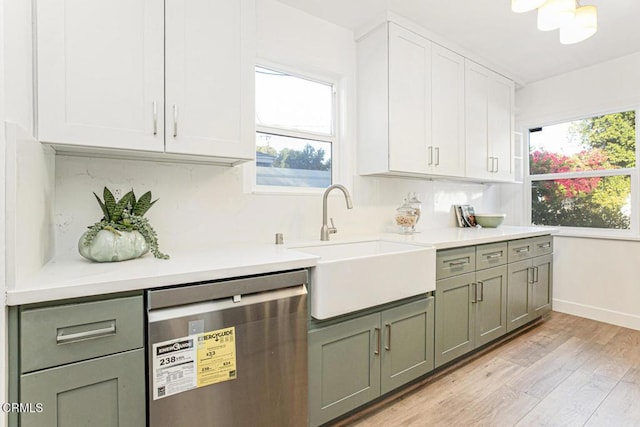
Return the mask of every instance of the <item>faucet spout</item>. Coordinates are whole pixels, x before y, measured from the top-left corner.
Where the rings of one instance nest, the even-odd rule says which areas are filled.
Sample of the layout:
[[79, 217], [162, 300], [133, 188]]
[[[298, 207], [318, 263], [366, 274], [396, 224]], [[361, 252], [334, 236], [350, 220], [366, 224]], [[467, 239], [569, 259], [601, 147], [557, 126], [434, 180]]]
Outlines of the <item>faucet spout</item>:
[[328, 187], [325, 191], [323, 197], [323, 222], [321, 230], [321, 241], [329, 241], [329, 235], [337, 233], [337, 230], [334, 225], [331, 219], [331, 227], [329, 227], [327, 219], [328, 219], [327, 207], [328, 203], [328, 196], [331, 191], [335, 189], [341, 190], [345, 197], [346, 205], [348, 209], [352, 209], [353, 205], [350, 194], [346, 187], [340, 184], [335, 184]]

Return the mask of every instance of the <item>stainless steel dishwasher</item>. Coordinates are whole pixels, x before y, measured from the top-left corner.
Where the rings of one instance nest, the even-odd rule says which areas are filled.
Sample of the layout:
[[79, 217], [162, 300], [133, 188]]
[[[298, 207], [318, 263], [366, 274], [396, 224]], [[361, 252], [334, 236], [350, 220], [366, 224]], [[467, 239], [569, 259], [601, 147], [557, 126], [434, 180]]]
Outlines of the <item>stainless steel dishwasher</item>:
[[150, 290], [147, 294], [148, 324], [148, 393], [149, 427], [178, 426], [305, 426], [307, 422], [307, 270], [296, 270], [286, 272], [229, 280]]

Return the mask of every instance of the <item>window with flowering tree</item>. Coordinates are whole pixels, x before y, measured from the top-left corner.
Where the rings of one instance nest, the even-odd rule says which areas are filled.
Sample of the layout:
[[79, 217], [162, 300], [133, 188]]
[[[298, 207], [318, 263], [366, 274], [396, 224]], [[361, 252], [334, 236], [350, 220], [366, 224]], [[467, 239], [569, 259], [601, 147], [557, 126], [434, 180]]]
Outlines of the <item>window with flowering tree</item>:
[[531, 220], [532, 224], [545, 225], [612, 229], [631, 229], [631, 204], [632, 178], [636, 173], [636, 111], [625, 111], [529, 130], [529, 172], [531, 183]]

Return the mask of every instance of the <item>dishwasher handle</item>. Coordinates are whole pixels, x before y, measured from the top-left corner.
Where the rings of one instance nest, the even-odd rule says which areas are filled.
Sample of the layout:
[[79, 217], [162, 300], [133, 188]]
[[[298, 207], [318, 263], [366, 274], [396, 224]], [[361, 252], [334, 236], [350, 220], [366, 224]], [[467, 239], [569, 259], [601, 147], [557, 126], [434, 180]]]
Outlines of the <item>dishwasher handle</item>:
[[[227, 298], [190, 304], [181, 306], [169, 307], [161, 309], [152, 310], [148, 312], [148, 317], [149, 323], [153, 323], [165, 321], [178, 318], [201, 315], [207, 313], [216, 312], [243, 307], [263, 304], [271, 301], [292, 298], [306, 298], [307, 292], [305, 284], [292, 287], [259, 293], [244, 295], [239, 302], [234, 302], [233, 298]], [[306, 304], [301, 306], [306, 310]]]
[[219, 299], [230, 298], [241, 294], [243, 299], [248, 294], [257, 293], [286, 288], [308, 283], [308, 272], [304, 270], [299, 270], [234, 279], [192, 284], [173, 288], [161, 288], [148, 291], [147, 309], [152, 310]]

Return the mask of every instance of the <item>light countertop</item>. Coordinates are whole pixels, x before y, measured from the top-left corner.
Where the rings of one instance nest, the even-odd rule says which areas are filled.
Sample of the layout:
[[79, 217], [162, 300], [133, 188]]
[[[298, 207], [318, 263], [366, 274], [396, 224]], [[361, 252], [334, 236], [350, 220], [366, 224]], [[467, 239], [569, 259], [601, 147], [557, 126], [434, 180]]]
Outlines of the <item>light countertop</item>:
[[169, 260], [156, 259], [149, 254], [137, 259], [114, 263], [94, 263], [83, 258], [79, 255], [65, 259], [55, 259], [45, 265], [37, 275], [25, 283], [20, 283], [20, 289], [7, 290], [6, 305], [15, 305], [103, 294], [214, 280], [242, 276], [267, 273], [314, 266], [317, 260], [315, 256], [292, 250], [279, 245], [240, 245], [220, 247], [204, 251], [172, 253]]
[[501, 226], [497, 228], [441, 228], [421, 231], [421, 232], [409, 235], [394, 234], [390, 233], [381, 235], [381, 238], [402, 241], [408, 243], [424, 244], [435, 247], [437, 249], [444, 249], [482, 244], [538, 236], [556, 233], [558, 229], [549, 227]]
[[[159, 260], [150, 255], [137, 259], [115, 263], [94, 263], [77, 256], [55, 259], [46, 264], [39, 273], [30, 279], [17, 284], [16, 289], [6, 290], [6, 305], [16, 305], [144, 289], [274, 272], [300, 268], [308, 268], [316, 265], [318, 257], [292, 249], [310, 244], [328, 244], [343, 241], [339, 236], [332, 236], [332, 242], [299, 242], [287, 245], [227, 245], [202, 251], [171, 253], [171, 260]], [[555, 229], [543, 227], [524, 227], [503, 226], [494, 229], [468, 228], [446, 228], [427, 230], [411, 235], [389, 233], [344, 239], [348, 241], [383, 239], [428, 246], [443, 249], [537, 236], [553, 233]]]

